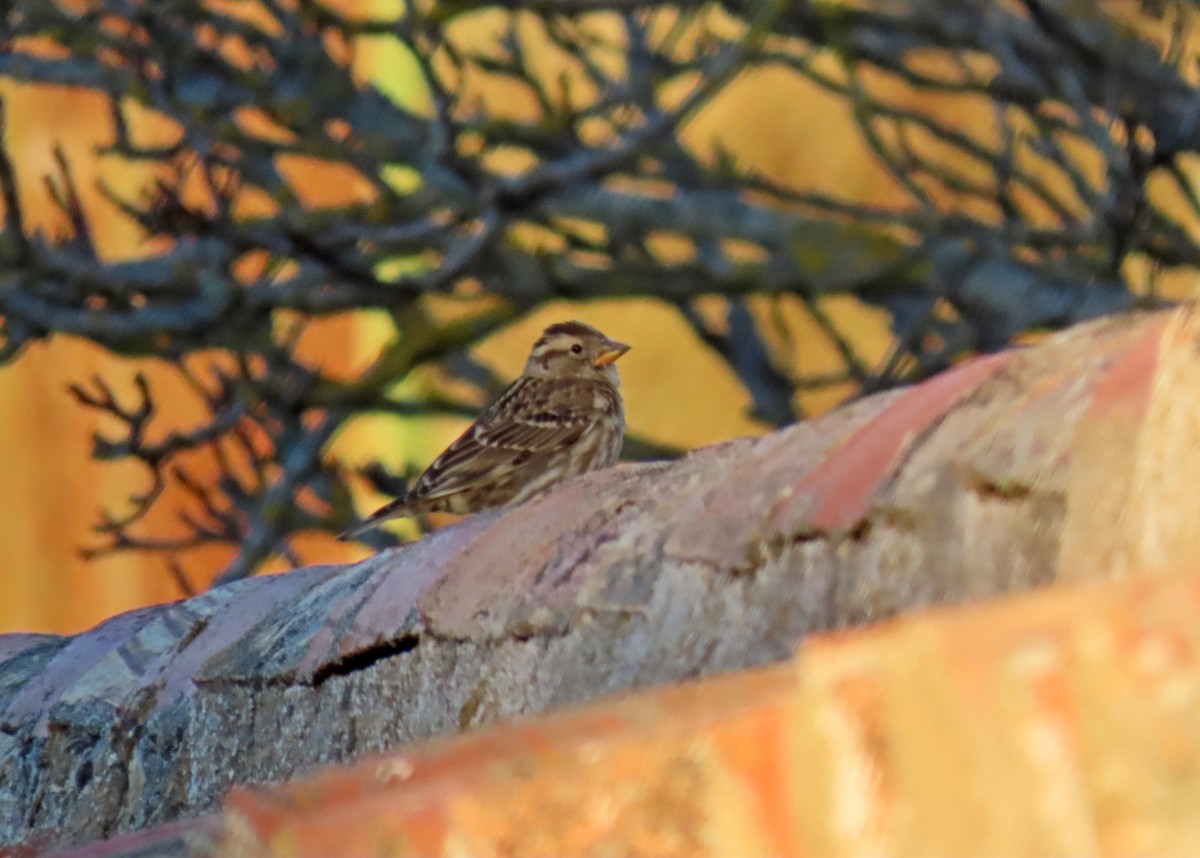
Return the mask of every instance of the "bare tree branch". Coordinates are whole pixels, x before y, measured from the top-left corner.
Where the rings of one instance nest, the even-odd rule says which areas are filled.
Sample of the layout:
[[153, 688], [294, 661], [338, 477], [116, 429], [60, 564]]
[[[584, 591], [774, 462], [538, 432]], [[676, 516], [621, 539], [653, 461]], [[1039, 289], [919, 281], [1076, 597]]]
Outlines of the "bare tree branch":
[[[755, 0], [711, 4], [609, 0], [407, 1], [398, 17], [351, 17], [312, 0], [261, 3], [260, 12], [218, 11], [197, 0], [110, 0], [73, 10], [50, 0], [28, 0], [6, 15], [0, 79], [88, 88], [107, 97], [114, 135], [101, 154], [152, 167], [154, 178], [130, 199], [101, 184], [100, 192], [162, 249], [130, 262], [100, 259], [70, 165], [59, 149], [54, 178], [30, 176], [12, 155], [0, 104], [0, 198], [6, 214], [0, 245], [0, 361], [16, 360], [27, 343], [56, 333], [86, 339], [124, 356], [160, 358], [205, 408], [205, 420], [192, 427], [161, 426], [148, 381], [135, 376], [137, 400], [125, 404], [104, 380], [71, 389], [79, 402], [122, 426], [121, 436], [96, 438], [95, 456], [140, 464], [151, 477], [126, 512], [102, 514], [96, 551], [161, 550], [181, 587], [191, 587], [178, 556], [199, 545], [226, 544], [234, 558], [220, 580], [246, 576], [271, 558], [300, 562], [291, 538], [302, 531], [338, 532], [355, 519], [351, 488], [358, 483], [399, 485], [382, 471], [353, 472], [328, 457], [328, 440], [356, 414], [465, 417], [496, 381], [470, 364], [469, 349], [550, 300], [650, 296], [669, 302], [747, 386], [755, 416], [775, 424], [797, 418], [796, 392], [850, 383], [863, 392], [903, 383], [942, 369], [967, 351], [998, 349], [1016, 336], [1159, 300], [1128, 281], [1131, 259], [1156, 269], [1200, 266], [1200, 201], [1186, 160], [1196, 153], [1200, 104], [1182, 37], [1184, 6], [1174, 27], [1134, 27], [1106, 7], [1085, 10], [1058, 0], [899, 2], [861, 6]], [[892, 186], [892, 205], [798, 187], [748, 169], [716, 139], [704, 156], [685, 143], [680, 130], [738, 77], [781, 68], [847, 104], [865, 148]], [[297, 356], [295, 333], [313, 318], [366, 310], [387, 315], [394, 335], [359, 379], [335, 378]], [[393, 39], [407, 50], [429, 106], [414, 109], [355, 79], [347, 57], [362, 38]], [[834, 346], [842, 368], [804, 376], [778, 346], [788, 325], [750, 308], [757, 295], [803, 308]], [[868, 366], [822, 300], [850, 295], [889, 313], [896, 342], [882, 366]], [[40, 180], [62, 211], [71, 235], [50, 238], [30, 233], [17, 190]], [[433, 390], [425, 400], [397, 395], [396, 385], [435, 366], [478, 393], [470, 402]], [[285, 166], [298, 163], [347, 187], [343, 203], [314, 205]], [[991, 121], [973, 128], [925, 105], [944, 96], [973, 101]], [[466, 40], [457, 22], [480, 9], [500, 10], [493, 43]], [[174, 536], [149, 531], [153, 511], [175, 497], [187, 499]], [[139, 139], [134, 107], [165, 119], [177, 132], [169, 141]], [[1164, 211], [1148, 187], [1164, 178], [1180, 192], [1183, 214]], [[725, 298], [723, 324], [696, 310], [705, 295]], [[522, 93], [519, 108], [488, 95], [498, 85]], [[642, 439], [629, 450], [658, 456], [653, 439]], [[674, 237], [680, 253], [659, 250], [662, 236]], [[200, 370], [216, 349], [231, 358]], [[451, 322], [434, 305], [458, 304]]]

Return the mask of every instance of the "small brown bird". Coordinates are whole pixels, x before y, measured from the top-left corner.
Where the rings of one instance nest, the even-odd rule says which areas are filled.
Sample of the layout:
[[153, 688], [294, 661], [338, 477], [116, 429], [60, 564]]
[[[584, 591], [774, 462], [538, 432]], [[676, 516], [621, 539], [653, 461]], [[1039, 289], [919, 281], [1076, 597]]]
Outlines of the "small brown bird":
[[625, 428], [623, 405], [614, 361], [631, 348], [608, 338], [595, 329], [576, 320], [549, 325], [532, 348], [523, 372], [473, 424], [428, 466], [406, 494], [379, 509], [359, 525], [344, 532], [340, 538], [349, 539], [387, 520], [433, 512], [467, 513], [520, 504], [571, 477], [615, 464], [623, 445]]

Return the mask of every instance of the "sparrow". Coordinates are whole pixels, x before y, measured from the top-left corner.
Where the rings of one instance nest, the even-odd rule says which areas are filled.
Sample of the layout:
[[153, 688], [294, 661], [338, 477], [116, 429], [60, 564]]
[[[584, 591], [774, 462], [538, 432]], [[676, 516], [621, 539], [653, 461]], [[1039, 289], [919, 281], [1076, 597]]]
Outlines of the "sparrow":
[[338, 538], [350, 539], [392, 518], [416, 516], [430, 512], [469, 513], [521, 504], [571, 477], [615, 464], [624, 442], [625, 418], [615, 361], [631, 348], [580, 322], [566, 321], [548, 326], [531, 349], [523, 372], [460, 436], [425, 469], [406, 494], [384, 506]]

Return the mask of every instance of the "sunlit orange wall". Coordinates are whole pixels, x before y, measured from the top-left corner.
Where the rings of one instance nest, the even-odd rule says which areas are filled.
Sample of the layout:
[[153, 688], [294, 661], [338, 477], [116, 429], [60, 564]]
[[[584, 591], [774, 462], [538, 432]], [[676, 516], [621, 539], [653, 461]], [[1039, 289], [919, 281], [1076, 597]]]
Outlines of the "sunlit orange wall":
[[[128, 474], [117, 474], [89, 460], [91, 423], [71, 401], [64, 388], [69, 380], [86, 380], [92, 373], [115, 374], [119, 364], [96, 347], [60, 339], [32, 346], [16, 365], [0, 371], [0, 450], [4, 451], [4, 478], [0, 486], [0, 565], [3, 569], [3, 598], [0, 602], [0, 629], [72, 629], [117, 610], [174, 596], [171, 583], [135, 558], [84, 566], [75, 555], [102, 503], [137, 488]], [[107, 125], [103, 102], [92, 94], [47, 87], [17, 87], [0, 82], [8, 113], [7, 143], [21, 175], [27, 226], [53, 234], [65, 229], [40, 188], [39, 176], [54, 172], [51, 154], [56, 142], [64, 148], [89, 211], [97, 210], [95, 186], [99, 166], [90, 150]], [[96, 241], [108, 254], [132, 251], [136, 243], [132, 227], [115, 217], [95, 219]], [[123, 193], [135, 189], [144, 180], [134, 169], [110, 169], [109, 180]]]

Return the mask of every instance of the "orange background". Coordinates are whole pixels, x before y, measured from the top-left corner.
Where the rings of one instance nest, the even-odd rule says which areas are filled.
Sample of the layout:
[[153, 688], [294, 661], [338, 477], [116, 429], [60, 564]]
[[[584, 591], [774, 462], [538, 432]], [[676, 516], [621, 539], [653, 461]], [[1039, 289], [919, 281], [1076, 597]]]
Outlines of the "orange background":
[[[76, 631], [118, 611], [182, 595], [158, 556], [124, 554], [83, 562], [76, 549], [97, 541], [90, 531], [102, 508], [121, 510], [127, 496], [146, 487], [146, 476], [135, 466], [95, 463], [90, 457], [92, 432], [106, 427], [69, 397], [65, 385], [100, 374], [126, 393], [135, 370], [147, 370], [164, 414], [163, 425], [185, 424], [201, 416], [172, 373], [148, 361], [125, 361], [87, 343], [60, 337], [30, 346], [15, 364], [0, 369], [0, 447], [6, 460], [0, 499], [0, 563], [4, 577], [0, 630]], [[696, 340], [671, 307], [649, 299], [550, 306], [479, 346], [477, 356], [507, 379], [517, 373], [539, 329], [550, 320], [578, 317], [635, 347], [621, 363], [631, 432], [678, 445], [693, 446], [765, 429], [744, 415], [748, 399], [728, 369]], [[864, 149], [849, 106], [791, 73], [779, 70], [742, 75], [683, 130], [687, 143], [704, 153], [717, 141], [742, 163], [793, 187], [876, 204], [897, 204], [900, 193]], [[100, 176], [121, 195], [135, 199], [152, 174], [145, 169], [95, 157], [94, 148], [112, 135], [103, 99], [88, 91], [0, 82], [9, 120], [6, 143], [21, 175], [27, 226], [53, 234], [66, 228], [41, 187], [40, 176], [54, 173], [52, 147], [62, 145], [71, 164], [101, 251], [112, 259], [147, 253], [134, 227], [115, 213], [94, 188]], [[462, 425], [443, 420], [424, 432], [398, 431], [393, 420], [358, 419], [334, 440], [330, 450], [353, 466], [377, 458], [391, 465], [432, 457]], [[371, 313], [322, 321], [305, 345], [327, 371], [352, 374], [368, 364], [387, 334]], [[398, 99], [419, 104], [422, 86], [399, 46], [375, 39], [352, 46], [356, 71]], [[837, 352], [798, 301], [780, 302], [795, 347], [791, 357], [797, 376], [831, 372], [843, 366]], [[891, 343], [885, 315], [848, 298], [831, 298], [822, 303], [870, 365], [879, 364]], [[989, 104], [905, 91], [894, 81], [877, 80], [871, 88], [962, 128], [989, 128], [993, 118]], [[300, 553], [306, 563], [342, 561], [364, 556], [365, 550], [320, 537], [300, 541]], [[291, 164], [288, 171], [299, 187], [332, 202], [339, 187], [315, 164]], [[230, 552], [211, 548], [187, 562], [199, 585], [220, 569]], [[809, 413], [827, 409], [854, 391], [846, 385], [805, 394], [802, 404]], [[468, 36], [489, 40], [500, 16], [488, 12], [456, 24]], [[522, 110], [514, 92], [502, 93], [506, 110]], [[1189, 271], [1166, 287], [1190, 291]], [[359, 508], [365, 512], [384, 498], [363, 494]], [[168, 495], [161, 503], [168, 513], [182, 501]], [[1186, 222], [1186, 206], [1167, 200]]]

